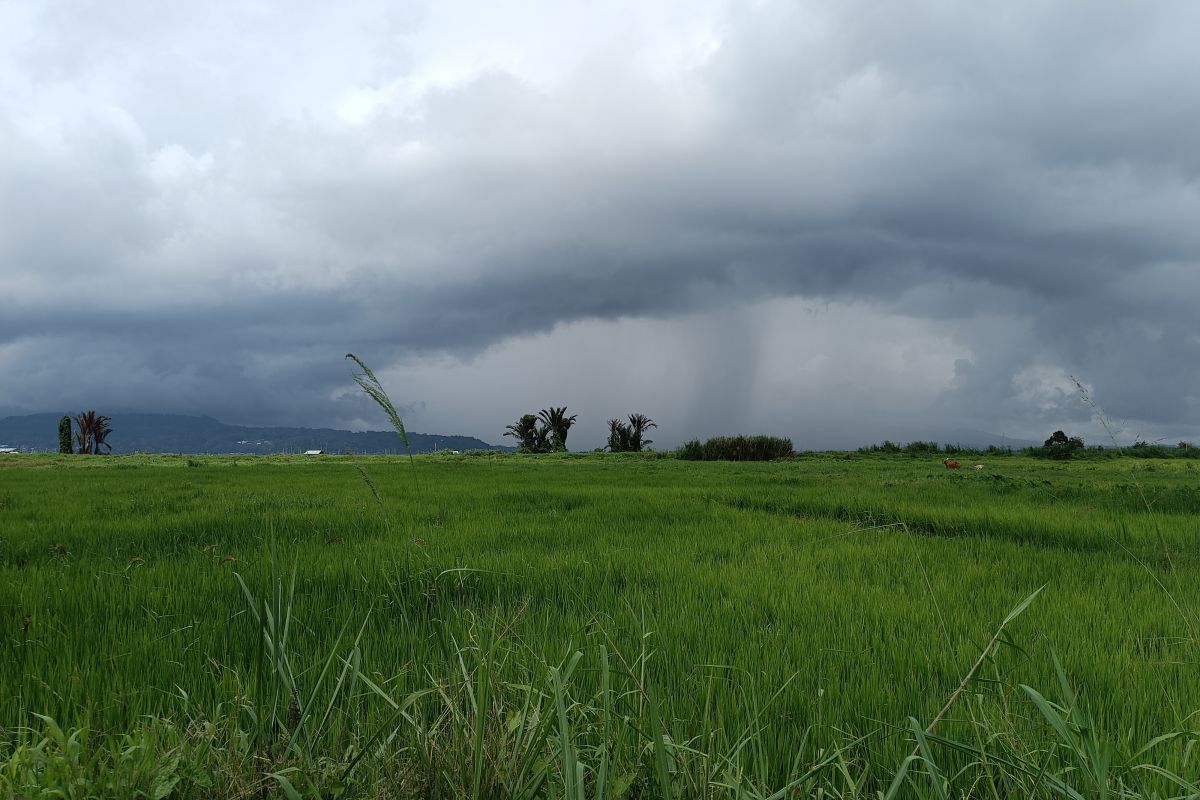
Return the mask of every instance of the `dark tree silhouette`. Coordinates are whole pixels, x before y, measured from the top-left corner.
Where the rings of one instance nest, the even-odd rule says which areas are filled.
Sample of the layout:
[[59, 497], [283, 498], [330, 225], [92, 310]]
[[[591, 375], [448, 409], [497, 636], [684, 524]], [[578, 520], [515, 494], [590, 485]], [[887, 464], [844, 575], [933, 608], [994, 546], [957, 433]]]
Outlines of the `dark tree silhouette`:
[[552, 406], [548, 409], [543, 409], [538, 416], [542, 421], [549, 432], [552, 449], [558, 451], [565, 451], [568, 432], [577, 419], [577, 415], [566, 416], [567, 406], [557, 408]]
[[652, 440], [647, 439], [643, 439], [643, 434], [651, 428], [655, 428], [658, 426], [651, 419], [644, 415], [639, 413], [629, 415], [630, 443], [631, 449], [636, 452], [640, 452], [644, 446], [652, 444]]
[[614, 418], [607, 421], [610, 432], [607, 446], [610, 452], [627, 452], [630, 448], [630, 430], [629, 426], [619, 419]]
[[74, 418], [77, 428], [75, 435], [79, 453], [99, 455], [103, 452], [111, 452], [111, 447], [106, 440], [108, 435], [112, 434], [112, 427], [108, 424], [112, 419], [104, 415], [97, 415], [94, 410], [88, 410], [78, 415]]
[[645, 432], [651, 428], [657, 427], [653, 420], [642, 414], [636, 413], [628, 416], [628, 423], [618, 419], [607, 420], [610, 432], [608, 443], [608, 449], [612, 452], [640, 452], [644, 446], [651, 444], [653, 440], [643, 439]]
[[73, 441], [71, 416], [65, 415], [60, 419], [58, 428], [59, 440], [59, 452], [66, 454], [73, 453]]
[[507, 426], [504, 435], [513, 437], [519, 442], [518, 451], [525, 453], [541, 453], [550, 452], [551, 448], [549, 428], [539, 424], [538, 416], [531, 414], [525, 414], [515, 423]]
[[112, 448], [107, 442], [107, 436], [112, 433], [112, 429], [109, 423], [111, 418], [107, 416], [98, 416], [93, 433], [93, 454], [102, 454], [101, 447], [104, 453], [111, 453]]
[[1082, 437], [1069, 437], [1061, 430], [1057, 430], [1045, 441], [1042, 449], [1045, 456], [1057, 459], [1069, 459], [1075, 451], [1083, 450], [1085, 446]]

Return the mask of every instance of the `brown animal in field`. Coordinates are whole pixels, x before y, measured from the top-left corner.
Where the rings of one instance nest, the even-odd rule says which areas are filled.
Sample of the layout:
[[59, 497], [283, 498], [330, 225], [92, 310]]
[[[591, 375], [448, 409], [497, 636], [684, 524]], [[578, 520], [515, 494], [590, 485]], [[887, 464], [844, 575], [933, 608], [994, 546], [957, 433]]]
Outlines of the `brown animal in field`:
[[962, 466], [959, 461], [947, 458], [942, 461], [943, 465], [948, 469], [958, 469]]

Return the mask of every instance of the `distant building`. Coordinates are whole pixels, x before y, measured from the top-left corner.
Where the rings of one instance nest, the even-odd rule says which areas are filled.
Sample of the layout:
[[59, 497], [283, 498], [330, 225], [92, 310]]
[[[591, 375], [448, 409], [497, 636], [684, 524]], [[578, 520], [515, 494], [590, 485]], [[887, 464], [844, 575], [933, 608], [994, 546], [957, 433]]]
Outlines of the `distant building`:
[[20, 452], [19, 448], [10, 446], [0, 445], [0, 454], [11, 454]]
[[303, 455], [309, 456], [318, 455], [323, 455], [325, 451], [318, 449], [308, 450], [304, 451]]

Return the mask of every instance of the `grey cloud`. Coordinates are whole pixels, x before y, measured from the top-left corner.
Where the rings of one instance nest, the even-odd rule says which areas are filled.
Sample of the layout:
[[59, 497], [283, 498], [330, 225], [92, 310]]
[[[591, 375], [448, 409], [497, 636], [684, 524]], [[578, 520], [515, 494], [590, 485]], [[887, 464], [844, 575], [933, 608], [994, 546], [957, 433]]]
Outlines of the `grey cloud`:
[[[720, 326], [694, 332], [709, 358], [695, 363], [694, 396], [675, 410], [703, 427], [716, 418], [754, 419], [753, 401], [738, 391], [774, 367], [738, 316], [781, 296], [852, 305], [927, 321], [970, 351], [936, 403], [938, 416], [976, 425], [1088, 420], [1074, 396], [1033, 401], [1020, 376], [1077, 373], [1115, 415], [1158, 430], [1200, 428], [1200, 323], [1190, 307], [1200, 279], [1200, 159], [1191, 141], [1200, 110], [1187, 99], [1198, 59], [1186, 34], [1200, 19], [1194, 7], [1173, 2], [1138, 8], [1064, 2], [953, 9], [938, 5], [768, 4], [751, 11], [735, 4], [715, 16], [717, 46], [707, 57], [662, 79], [637, 72], [624, 52], [603, 47], [562, 74], [531, 75], [488, 62], [443, 82], [421, 78], [422, 19], [365, 7], [336, 21], [317, 8], [219, 14], [127, 8], [107, 19], [62, 15], [30, 21], [34, 43], [8, 58], [28, 107], [0, 107], [0, 209], [8, 223], [0, 234], [0, 290], [13, 299], [0, 321], [0, 342], [20, 345], [0, 368], [29, 378], [0, 389], [0, 403], [39, 408], [65, 389], [118, 405], [213, 411], [236, 421], [307, 423], [370, 416], [342, 394], [346, 349], [392, 365], [443, 353], [473, 360], [511, 337], [547, 333], [581, 320], [679, 319], [709, 309], [729, 312]], [[367, 87], [376, 100], [351, 124], [330, 117], [347, 91]], [[837, 387], [819, 411], [842, 427]], [[667, 396], [648, 376], [638, 392]], [[886, 415], [882, 401], [858, 413]]]

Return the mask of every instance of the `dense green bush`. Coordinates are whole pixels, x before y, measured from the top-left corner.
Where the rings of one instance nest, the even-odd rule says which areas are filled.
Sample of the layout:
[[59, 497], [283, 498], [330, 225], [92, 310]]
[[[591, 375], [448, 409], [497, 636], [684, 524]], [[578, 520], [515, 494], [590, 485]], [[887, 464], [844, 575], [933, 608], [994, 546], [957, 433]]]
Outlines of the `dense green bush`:
[[1195, 446], [1188, 442], [1180, 442], [1174, 447], [1158, 444], [1153, 444], [1142, 441], [1137, 441], [1131, 447], [1122, 449], [1122, 454], [1139, 458], [1149, 458], [1160, 459], [1177, 458], [1200, 459], [1200, 451]]
[[702, 444], [697, 440], [689, 441], [679, 448], [677, 455], [680, 459], [713, 461], [718, 460], [747, 461], [766, 461], [791, 457], [794, 453], [792, 442], [789, 438], [763, 435], [751, 436], [739, 436], [712, 437]]
[[1085, 447], [1083, 439], [1077, 436], [1069, 437], [1062, 431], [1058, 429], [1044, 443], [1039, 455], [1050, 458], [1060, 460], [1068, 459], [1077, 453], [1082, 453]]
[[59, 452], [65, 454], [73, 453], [73, 433], [72, 424], [70, 416], [65, 415], [60, 419], [58, 428], [59, 446]]
[[1148, 443], [1144, 441], [1136, 441], [1127, 451], [1128, 455], [1141, 458], [1170, 458], [1173, 454], [1165, 447], [1161, 445]]
[[1010, 448], [990, 445], [985, 449], [966, 447], [949, 443], [942, 445], [933, 441], [913, 441], [902, 446], [890, 440], [886, 440], [882, 442], [858, 448], [858, 452], [864, 454], [880, 453], [889, 454], [903, 454], [914, 457], [942, 454], [968, 456], [995, 455], [1011, 455], [1014, 451]]

